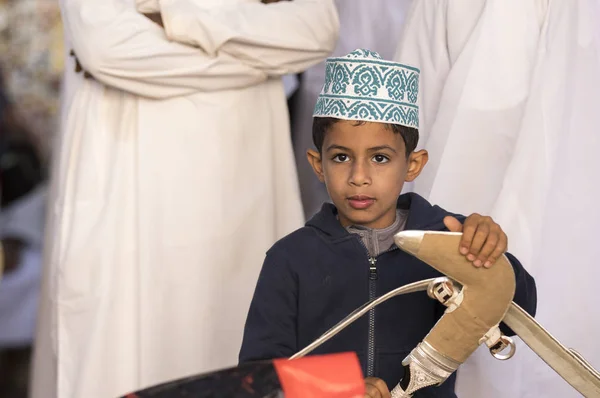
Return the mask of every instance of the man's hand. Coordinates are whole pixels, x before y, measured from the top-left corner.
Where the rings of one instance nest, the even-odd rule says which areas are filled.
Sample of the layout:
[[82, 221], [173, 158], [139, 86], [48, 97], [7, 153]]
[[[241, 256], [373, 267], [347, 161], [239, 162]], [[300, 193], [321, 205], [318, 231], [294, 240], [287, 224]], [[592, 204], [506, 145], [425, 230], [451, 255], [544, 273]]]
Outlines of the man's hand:
[[366, 389], [365, 398], [391, 398], [391, 394], [388, 389], [387, 384], [382, 380], [378, 378], [370, 377], [365, 379], [365, 383]]
[[163, 20], [162, 19], [162, 15], [159, 13], [153, 13], [149, 14], [142, 14], [152, 21], [160, 26], [164, 28]]
[[75, 72], [78, 73], [84, 72], [83, 73], [84, 78], [88, 79], [89, 78], [93, 78], [93, 76], [83, 68], [78, 59], [73, 49], [70, 52], [70, 56], [74, 57], [75, 65]]
[[466, 256], [468, 260], [472, 262], [475, 267], [481, 267], [482, 265], [487, 268], [491, 267], [501, 255], [505, 253], [507, 249], [508, 239], [506, 235], [499, 225], [493, 221], [491, 217], [482, 216], [478, 214], [473, 214], [467, 218], [463, 225], [454, 217], [448, 216], [444, 218], [444, 223], [450, 232], [462, 232], [463, 234], [459, 247], [460, 253]]

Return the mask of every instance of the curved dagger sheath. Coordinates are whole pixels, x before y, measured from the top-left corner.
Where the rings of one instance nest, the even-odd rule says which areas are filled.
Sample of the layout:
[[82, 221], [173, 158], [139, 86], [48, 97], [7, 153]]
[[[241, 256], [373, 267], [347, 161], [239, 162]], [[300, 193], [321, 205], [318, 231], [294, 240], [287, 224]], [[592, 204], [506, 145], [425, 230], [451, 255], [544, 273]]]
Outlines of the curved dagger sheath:
[[395, 235], [395, 242], [403, 250], [422, 260], [448, 277], [420, 281], [399, 288], [360, 307], [314, 342], [291, 358], [299, 358], [309, 353], [376, 306], [397, 295], [426, 290], [430, 296], [443, 302], [449, 309], [426, 337], [403, 362], [406, 368], [405, 380], [392, 391], [392, 398], [411, 397], [414, 392], [431, 385], [439, 385], [456, 370], [477, 347], [485, 341], [493, 355], [500, 359], [508, 359], [513, 355], [503, 356], [496, 353], [507, 346], [506, 341], [513, 345], [511, 340], [500, 334], [497, 323], [503, 321], [543, 360], [574, 388], [586, 397], [600, 397], [600, 374], [578, 353], [565, 347], [520, 307], [509, 299], [513, 298], [515, 286], [513, 269], [505, 255], [499, 259], [494, 267], [487, 269], [473, 267], [457, 250], [461, 234], [447, 232], [405, 231]]

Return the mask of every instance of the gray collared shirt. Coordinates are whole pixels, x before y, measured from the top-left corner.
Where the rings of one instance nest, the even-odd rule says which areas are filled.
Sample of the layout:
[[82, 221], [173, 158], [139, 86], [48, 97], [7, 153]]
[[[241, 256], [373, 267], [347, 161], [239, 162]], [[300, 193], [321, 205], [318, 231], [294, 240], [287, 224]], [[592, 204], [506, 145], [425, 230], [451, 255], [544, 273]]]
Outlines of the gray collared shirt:
[[408, 210], [397, 209], [396, 214], [396, 218], [393, 224], [388, 227], [381, 229], [376, 229], [360, 226], [352, 225], [345, 228], [349, 231], [348, 232], [359, 235], [363, 243], [367, 249], [371, 257], [376, 257], [382, 253], [391, 249], [394, 245], [394, 236], [395, 234], [404, 230], [408, 216]]

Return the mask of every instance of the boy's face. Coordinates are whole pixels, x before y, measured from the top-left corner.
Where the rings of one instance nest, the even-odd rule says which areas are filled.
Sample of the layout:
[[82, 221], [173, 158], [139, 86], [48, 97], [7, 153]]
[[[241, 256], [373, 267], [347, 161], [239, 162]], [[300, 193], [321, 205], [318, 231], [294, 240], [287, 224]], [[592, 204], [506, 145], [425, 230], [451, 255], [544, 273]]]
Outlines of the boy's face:
[[329, 194], [338, 211], [339, 219], [343, 226], [356, 225], [379, 229], [390, 226], [395, 220], [397, 200], [405, 181], [413, 181], [420, 173], [428, 159], [426, 150], [414, 152], [406, 159], [405, 145], [401, 135], [396, 134], [381, 123], [368, 122], [359, 125], [354, 121], [341, 120], [332, 126], [325, 136], [321, 154], [313, 150], [308, 151], [308, 159], [319, 179], [325, 183]]

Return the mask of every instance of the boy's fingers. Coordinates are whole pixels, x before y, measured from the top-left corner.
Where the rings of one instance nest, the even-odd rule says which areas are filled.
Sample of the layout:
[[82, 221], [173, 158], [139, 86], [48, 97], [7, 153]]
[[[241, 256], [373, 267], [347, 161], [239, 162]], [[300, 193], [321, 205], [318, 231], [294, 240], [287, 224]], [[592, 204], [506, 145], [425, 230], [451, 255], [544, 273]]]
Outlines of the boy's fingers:
[[446, 216], [443, 221], [447, 229], [451, 232], [462, 232], [463, 228], [462, 224], [459, 220], [452, 216]]
[[464, 255], [468, 254], [475, 234], [476, 233], [479, 215], [473, 215], [466, 219], [463, 225], [463, 233], [462, 238], [460, 244], [460, 252]]
[[[470, 250], [469, 248], [469, 253], [467, 257], [469, 261], [475, 261], [486, 241], [489, 235], [490, 231], [488, 225], [484, 223], [480, 223], [477, 227], [477, 229], [472, 240]], [[477, 266], [479, 264], [474, 264]]]
[[391, 398], [391, 395], [389, 391], [386, 383], [381, 379], [375, 378], [370, 377], [365, 380], [366, 389], [365, 398]]
[[367, 384], [366, 387], [365, 394], [365, 398], [382, 398], [380, 393], [379, 392], [374, 386]]
[[482, 248], [477, 257], [477, 262], [478, 260], [477, 266], [483, 265], [489, 260], [489, 256], [494, 252], [500, 242], [500, 236], [501, 232], [497, 229], [492, 227], [492, 228]]
[[507, 248], [507, 236], [503, 233], [500, 234], [498, 245], [497, 243], [495, 250], [492, 253], [488, 258], [488, 260], [484, 263], [484, 267], [488, 268], [492, 266], [498, 259], [502, 255], [506, 252]]

